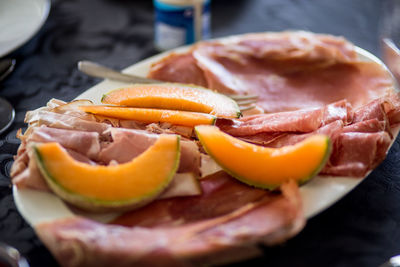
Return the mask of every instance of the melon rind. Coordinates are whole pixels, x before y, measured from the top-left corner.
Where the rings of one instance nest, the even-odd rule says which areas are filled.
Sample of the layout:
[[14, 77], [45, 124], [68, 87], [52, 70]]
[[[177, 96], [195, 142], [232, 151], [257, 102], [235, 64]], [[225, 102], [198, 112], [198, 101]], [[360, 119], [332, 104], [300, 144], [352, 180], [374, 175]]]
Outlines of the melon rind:
[[[125, 211], [140, 207], [150, 202], [158, 197], [170, 184], [179, 166], [180, 156], [180, 136], [175, 135], [176, 139], [174, 148], [175, 152], [175, 157], [173, 163], [166, 173], [162, 183], [152, 191], [139, 197], [134, 197], [130, 199], [116, 200], [113, 201], [90, 197], [74, 192], [71, 190], [63, 187], [58, 180], [58, 179], [51, 174], [46, 166], [46, 160], [52, 160], [50, 159], [44, 158], [40, 151], [40, 144], [33, 145], [34, 156], [40, 171], [51, 189], [62, 199], [71, 204], [82, 209], [93, 212], [118, 211]], [[129, 162], [123, 164], [131, 164], [139, 157], [144, 156], [151, 157], [152, 149], [157, 149], [157, 142], [160, 142], [161, 136], [160, 139], [152, 146], [140, 155]], [[68, 153], [59, 145], [66, 157], [70, 157]], [[136, 175], [133, 171], [131, 175]]]
[[[270, 183], [266, 180], [266, 181], [262, 183], [252, 180], [249, 174], [251, 172], [252, 166], [248, 166], [250, 172], [246, 173], [239, 173], [234, 170], [235, 166], [228, 166], [227, 164], [223, 164], [221, 159], [214, 155], [213, 150], [206, 142], [205, 131], [213, 131], [213, 134], [221, 135], [232, 140], [233, 142], [233, 146], [242, 146], [240, 145], [250, 146], [255, 148], [259, 146], [245, 142], [220, 131], [217, 127], [213, 126], [207, 126], [203, 125], [195, 127], [195, 131], [204, 149], [214, 160], [221, 168], [233, 177], [246, 184], [259, 188], [273, 190], [279, 187], [283, 183], [287, 181], [286, 179], [282, 179], [279, 183]], [[323, 155], [320, 160], [310, 171], [307, 175], [303, 176], [293, 177], [289, 178], [295, 180], [299, 184], [303, 184], [318, 174], [325, 165], [329, 158], [331, 151], [331, 142], [328, 136], [323, 136], [323, 146], [324, 151]], [[285, 147], [280, 148], [269, 148], [270, 151], [277, 151], [281, 149], [285, 149]], [[301, 143], [306, 141], [307, 139], [295, 145], [301, 145]], [[290, 162], [288, 162], [288, 167], [290, 167]], [[266, 177], [269, 175], [266, 172]], [[308, 138], [314, 138], [312, 136]]]
[[[227, 96], [206, 88], [200, 86], [188, 84], [172, 83], [157, 83], [153, 84], [136, 84], [121, 88], [115, 89], [103, 95], [100, 101], [105, 104], [124, 105], [134, 107], [160, 108], [163, 109], [175, 109], [173, 105], [173, 99], [165, 98], [160, 103], [151, 105], [145, 104], [141, 101], [139, 101], [134, 105], [125, 104], [121, 101], [129, 101], [129, 99], [117, 100], [113, 98], [113, 94], [116, 94], [118, 99], [118, 92], [125, 90], [132, 90], [135, 88], [142, 89], [148, 87], [170, 88], [175, 86], [178, 90], [182, 89], [182, 91], [191, 90], [195, 92], [198, 97], [198, 100], [194, 97], [187, 101], [199, 103], [203, 105], [208, 105], [212, 110], [210, 114], [218, 117], [229, 118], [239, 118], [242, 114], [238, 105], [234, 100]], [[189, 108], [187, 109], [179, 109], [184, 111], [201, 112], [206, 113], [205, 110], [193, 108]], [[179, 99], [183, 99], [186, 96], [182, 95]], [[153, 94], [153, 95], [158, 97], [157, 94]], [[147, 97], [151, 97], [150, 93]]]

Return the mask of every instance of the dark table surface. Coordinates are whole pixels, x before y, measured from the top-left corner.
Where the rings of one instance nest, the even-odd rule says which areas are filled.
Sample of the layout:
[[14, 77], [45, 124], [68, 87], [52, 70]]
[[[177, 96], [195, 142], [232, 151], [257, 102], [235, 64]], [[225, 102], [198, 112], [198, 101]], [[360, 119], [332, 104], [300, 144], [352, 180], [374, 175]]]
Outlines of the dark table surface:
[[[16, 107], [16, 120], [10, 129], [0, 137], [0, 241], [12, 245], [22, 252], [32, 266], [58, 266], [53, 258], [37, 237], [34, 231], [19, 214], [13, 201], [9, 171], [19, 144], [15, 136], [17, 129], [26, 127], [23, 122], [26, 111], [44, 105], [52, 97], [69, 101], [99, 81], [80, 74], [75, 67], [78, 60], [87, 59], [99, 62], [115, 68], [123, 68], [156, 53], [153, 44], [153, 7], [151, 1], [127, 0], [70, 0], [66, 1], [53, 1], [48, 20], [36, 36], [25, 45], [10, 55], [17, 59], [17, 67], [10, 77], [0, 85], [0, 96], [7, 98]], [[378, 266], [388, 258], [400, 252], [400, 144], [398, 138], [383, 163], [375, 170], [354, 190], [329, 209], [309, 220], [304, 230], [298, 235], [284, 244], [264, 249], [265, 253], [263, 257], [235, 265], [267, 266]], [[344, 36], [357, 45], [379, 55], [379, 25], [381, 0], [236, 0], [212, 0], [212, 36], [217, 37], [248, 32], [275, 31], [290, 29], [301, 29]]]

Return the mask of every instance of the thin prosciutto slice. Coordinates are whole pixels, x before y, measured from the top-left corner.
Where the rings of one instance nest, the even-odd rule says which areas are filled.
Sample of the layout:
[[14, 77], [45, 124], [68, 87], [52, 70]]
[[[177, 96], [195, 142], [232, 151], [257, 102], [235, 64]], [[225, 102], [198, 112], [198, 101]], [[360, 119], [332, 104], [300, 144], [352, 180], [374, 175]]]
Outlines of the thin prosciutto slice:
[[260, 114], [242, 118], [242, 119], [234, 121], [222, 120], [217, 121], [217, 125], [224, 131], [235, 136], [246, 136], [255, 135], [261, 133], [292, 132], [309, 132], [314, 131], [325, 125], [337, 120], [342, 120], [346, 125], [352, 118], [351, 106], [345, 99], [320, 108], [316, 108], [266, 114]]
[[385, 131], [387, 128], [387, 121], [384, 121], [375, 118], [367, 120], [364, 121], [356, 122], [350, 125], [344, 127], [342, 132], [370, 132]]
[[[202, 71], [203, 77], [207, 82], [206, 87], [225, 93], [244, 94], [255, 94], [259, 95], [258, 105], [263, 108], [265, 112], [277, 112], [323, 106], [342, 99], [347, 99], [353, 106], [357, 107], [374, 99], [383, 96], [388, 88], [392, 87], [392, 80], [386, 70], [376, 63], [359, 61], [354, 46], [342, 38], [303, 32], [285, 32], [281, 33], [269, 33], [251, 34], [219, 41], [203, 42], [196, 46], [190, 51], [182, 55], [173, 55], [153, 65], [148, 77], [174, 82], [179, 80], [178, 75], [189, 77], [193, 74], [193, 80], [185, 80], [186, 83], [196, 83], [200, 74], [199, 70], [193, 71], [192, 65], [198, 66]], [[187, 68], [182, 68], [180, 59], [191, 55], [195, 60], [186, 61]], [[179, 72], [174, 71], [176, 62], [180, 62]]]
[[65, 114], [61, 114], [48, 111], [40, 111], [37, 115], [37, 121], [30, 121], [30, 123], [36, 122], [38, 126], [43, 125], [53, 128], [66, 129], [84, 131], [92, 132], [96, 132], [100, 134], [109, 129], [111, 126], [105, 123], [96, 122], [94, 121], [90, 121], [73, 116]]
[[336, 141], [336, 146], [330, 159], [331, 165], [326, 166], [321, 173], [346, 176], [361, 177], [365, 175], [370, 170], [376, 167], [384, 158], [391, 141], [391, 139], [388, 133], [383, 131], [379, 131], [381, 132], [369, 133], [349, 132], [340, 134], [340, 135]]
[[[140, 130], [117, 128], [111, 128], [110, 130], [113, 141], [104, 147], [102, 149], [99, 154], [99, 160], [108, 165], [111, 161], [115, 161], [118, 163], [125, 163], [142, 153], [157, 141], [158, 135], [149, 133], [145, 131]], [[191, 141], [181, 140], [181, 157], [178, 172], [182, 173], [185, 172], [191, 172], [199, 174], [200, 160], [200, 153], [196, 144]]]
[[51, 191], [39, 170], [38, 165], [37, 167], [36, 161], [32, 160], [29, 160], [28, 166], [21, 172], [14, 176], [13, 179], [13, 184], [17, 186], [19, 188], [28, 188], [37, 190], [51, 192]]
[[161, 80], [178, 82], [187, 84], [190, 83], [196, 84], [202, 86], [207, 86], [207, 82], [205, 78], [202, 70], [197, 66], [193, 55], [189, 53], [185, 54], [178, 54], [172, 53], [172, 54], [163, 59], [163, 61], [151, 67], [154, 72], [158, 73], [155, 78]]
[[26, 142], [57, 142], [64, 147], [71, 149], [92, 159], [97, 159], [100, 151], [100, 147], [99, 134], [96, 132], [88, 132], [84, 131], [68, 130], [53, 128], [43, 126], [41, 127], [34, 127]]
[[[158, 266], [188, 266], [206, 264], [220, 264], [255, 256], [261, 252], [257, 247], [258, 242], [271, 245], [282, 241], [297, 233], [304, 225], [304, 218], [302, 212], [300, 195], [296, 184], [292, 182], [285, 184], [281, 187], [282, 194], [272, 193], [261, 190], [255, 190], [234, 180], [225, 174], [221, 173], [202, 181], [203, 190], [207, 192], [204, 197], [189, 197], [186, 201], [170, 200], [159, 200], [156, 209], [151, 205], [138, 210], [136, 214], [128, 215], [133, 218], [140, 217], [126, 227], [117, 225], [106, 225], [78, 217], [41, 224], [36, 227], [37, 234], [63, 266]], [[156, 211], [162, 212], [159, 217]], [[187, 211], [188, 207], [192, 212]]]

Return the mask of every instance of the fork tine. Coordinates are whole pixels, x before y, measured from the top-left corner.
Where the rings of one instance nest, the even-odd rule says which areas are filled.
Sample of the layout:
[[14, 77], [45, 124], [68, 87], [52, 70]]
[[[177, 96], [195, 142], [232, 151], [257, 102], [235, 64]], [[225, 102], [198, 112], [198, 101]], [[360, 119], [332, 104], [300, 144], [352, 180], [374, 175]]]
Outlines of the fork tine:
[[255, 99], [248, 99], [246, 100], [236, 100], [237, 104], [243, 106], [255, 103], [258, 101]]
[[246, 111], [251, 109], [256, 108], [256, 105], [252, 104], [254, 105], [244, 106], [239, 106], [240, 111]]
[[256, 99], [258, 99], [259, 96], [257, 95], [226, 95], [233, 99], [237, 101], [238, 100]]

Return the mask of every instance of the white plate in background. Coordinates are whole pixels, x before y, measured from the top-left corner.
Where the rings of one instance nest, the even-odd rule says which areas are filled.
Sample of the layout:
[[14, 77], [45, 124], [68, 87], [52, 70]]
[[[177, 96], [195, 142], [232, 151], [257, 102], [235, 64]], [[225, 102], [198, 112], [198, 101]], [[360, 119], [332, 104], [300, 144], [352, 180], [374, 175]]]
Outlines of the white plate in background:
[[0, 0], [0, 57], [5, 56], [21, 46], [33, 37], [42, 26], [46, 20], [48, 16], [50, 8], [50, 0]]

